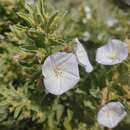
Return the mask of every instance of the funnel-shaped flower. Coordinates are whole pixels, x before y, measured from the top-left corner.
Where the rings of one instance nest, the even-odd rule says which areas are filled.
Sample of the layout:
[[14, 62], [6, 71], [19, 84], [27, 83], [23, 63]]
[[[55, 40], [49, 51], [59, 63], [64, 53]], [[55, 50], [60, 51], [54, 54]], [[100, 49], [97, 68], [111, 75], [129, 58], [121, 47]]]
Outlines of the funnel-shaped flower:
[[76, 47], [74, 49], [75, 54], [77, 58], [79, 64], [85, 68], [86, 72], [90, 73], [91, 72], [93, 71], [93, 67], [90, 62], [88, 56], [87, 52], [86, 51], [83, 46], [77, 38], [75, 39], [76, 45]]
[[44, 76], [44, 84], [47, 91], [55, 95], [60, 95], [73, 88], [78, 82], [80, 78], [79, 76], [79, 72], [77, 60], [75, 55], [71, 53], [59, 52], [55, 54], [47, 57], [42, 67], [42, 72]]
[[101, 64], [107, 65], [111, 65], [118, 64], [124, 61], [128, 56], [128, 45], [126, 43], [122, 42], [119, 40], [118, 40], [115, 39], [111, 40], [111, 42], [97, 49], [96, 57], [96, 61]]
[[113, 128], [117, 126], [119, 122], [121, 122], [123, 120], [127, 113], [126, 112], [124, 109], [124, 106], [119, 102], [111, 102], [107, 104], [100, 109], [97, 116], [97, 119], [100, 125], [101, 125], [108, 128]]

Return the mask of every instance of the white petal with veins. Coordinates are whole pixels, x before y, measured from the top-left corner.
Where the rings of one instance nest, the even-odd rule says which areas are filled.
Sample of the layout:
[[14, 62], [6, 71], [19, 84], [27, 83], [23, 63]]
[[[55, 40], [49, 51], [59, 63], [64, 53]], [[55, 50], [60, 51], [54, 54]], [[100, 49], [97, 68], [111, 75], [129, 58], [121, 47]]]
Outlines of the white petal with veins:
[[108, 65], [112, 65], [122, 63], [128, 56], [128, 45], [125, 43], [119, 40], [114, 39], [112, 40], [107, 44], [97, 49], [96, 56], [96, 61], [101, 64]]
[[85, 68], [86, 72], [90, 73], [91, 72], [93, 71], [93, 67], [90, 62], [88, 56], [87, 52], [86, 51], [83, 46], [77, 38], [75, 39], [76, 45], [76, 46], [74, 50], [76, 56], [79, 64]]
[[123, 105], [119, 102], [111, 102], [107, 104], [102, 107], [99, 111], [97, 115], [97, 119], [99, 124], [105, 127], [109, 128], [113, 128], [117, 126], [119, 122], [120, 123], [122, 121], [127, 114], [125, 110]]
[[42, 72], [44, 76], [44, 84], [47, 91], [55, 95], [61, 95], [74, 87], [78, 82], [80, 78], [79, 76], [79, 72], [77, 60], [75, 55], [71, 53], [59, 52], [55, 54], [47, 57], [42, 67]]

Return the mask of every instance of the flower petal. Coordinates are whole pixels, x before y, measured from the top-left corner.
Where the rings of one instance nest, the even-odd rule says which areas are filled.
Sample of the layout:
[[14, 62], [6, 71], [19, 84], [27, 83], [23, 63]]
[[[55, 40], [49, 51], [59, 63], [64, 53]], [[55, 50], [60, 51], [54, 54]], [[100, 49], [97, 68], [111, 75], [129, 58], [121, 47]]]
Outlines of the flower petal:
[[[80, 78], [79, 76], [79, 72], [77, 60], [75, 55], [71, 53], [59, 52], [55, 54], [48, 57], [47, 58], [44, 63], [42, 67], [42, 72], [45, 78], [44, 79], [44, 84], [47, 91], [55, 95], [60, 95], [69, 90], [73, 88], [78, 82]], [[55, 74], [55, 69], [58, 68], [57, 72], [58, 70], [58, 76], [56, 72]]]
[[119, 40], [113, 39], [112, 41], [107, 44], [97, 49], [96, 57], [96, 61], [101, 64], [108, 65], [112, 65], [122, 63], [128, 56], [128, 45], [126, 43], [122, 42]]
[[100, 125], [105, 126], [103, 127], [113, 128], [117, 126], [119, 122], [123, 120], [127, 113], [126, 112], [124, 109], [124, 106], [119, 102], [111, 102], [107, 104], [100, 109], [97, 116], [97, 119]]
[[85, 68], [86, 72], [90, 73], [91, 72], [93, 71], [93, 67], [90, 62], [88, 56], [88, 55], [83, 46], [77, 38], [75, 39], [76, 45], [76, 46], [74, 50], [76, 56], [79, 64]]

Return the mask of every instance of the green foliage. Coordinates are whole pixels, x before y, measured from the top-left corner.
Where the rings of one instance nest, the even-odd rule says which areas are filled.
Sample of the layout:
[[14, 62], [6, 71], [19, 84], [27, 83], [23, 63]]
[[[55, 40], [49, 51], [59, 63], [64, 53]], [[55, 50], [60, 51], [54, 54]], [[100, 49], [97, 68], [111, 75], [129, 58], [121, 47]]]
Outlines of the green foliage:
[[[106, 0], [88, 0], [84, 1], [76, 0], [65, 0], [56, 2], [56, 0], [48, 0], [50, 1], [38, 0], [34, 5], [30, 5], [24, 10], [24, 2], [19, 0], [1, 0], [0, 3], [0, 60], [1, 58], [0, 67], [0, 127], [4, 130], [25, 130], [82, 130], [99, 130], [101, 129], [96, 120], [96, 114], [99, 108], [105, 103], [113, 100], [116, 101], [121, 101], [125, 106], [129, 115], [130, 107], [130, 62], [129, 57], [124, 63], [117, 65], [108, 67], [100, 65], [95, 62], [95, 52], [98, 47], [106, 43], [107, 40], [111, 38], [117, 38], [125, 41], [130, 44], [130, 33], [129, 29], [130, 25], [129, 21], [130, 13], [129, 15], [130, 9], [125, 5], [121, 5], [113, 0], [108, 1]], [[81, 78], [79, 83], [76, 88], [59, 97], [54, 96], [45, 92], [43, 81], [43, 77], [41, 71], [41, 67], [46, 57], [49, 55], [59, 51], [65, 51], [72, 52], [74, 45], [73, 40], [75, 37], [79, 37], [88, 52], [91, 61], [94, 66], [94, 70], [91, 74], [87, 74], [80, 67]], [[116, 129], [129, 129], [130, 123], [130, 119], [128, 115], [127, 117]], [[115, 25], [111, 27], [107, 25], [107, 20], [111, 17], [115, 18], [118, 21]], [[91, 14], [85, 10], [86, 7], [91, 9]]]

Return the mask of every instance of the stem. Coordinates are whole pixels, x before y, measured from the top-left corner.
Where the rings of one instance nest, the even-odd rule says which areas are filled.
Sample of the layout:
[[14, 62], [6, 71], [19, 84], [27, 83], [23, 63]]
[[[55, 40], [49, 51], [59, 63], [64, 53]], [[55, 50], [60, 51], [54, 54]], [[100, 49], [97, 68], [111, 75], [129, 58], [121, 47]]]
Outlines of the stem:
[[102, 95], [101, 106], [103, 106], [107, 101], [109, 97], [108, 92], [108, 87], [104, 88], [102, 91]]
[[42, 104], [45, 98], [47, 97], [48, 93], [44, 93], [46, 94], [44, 95], [43, 96], [40, 103]]

